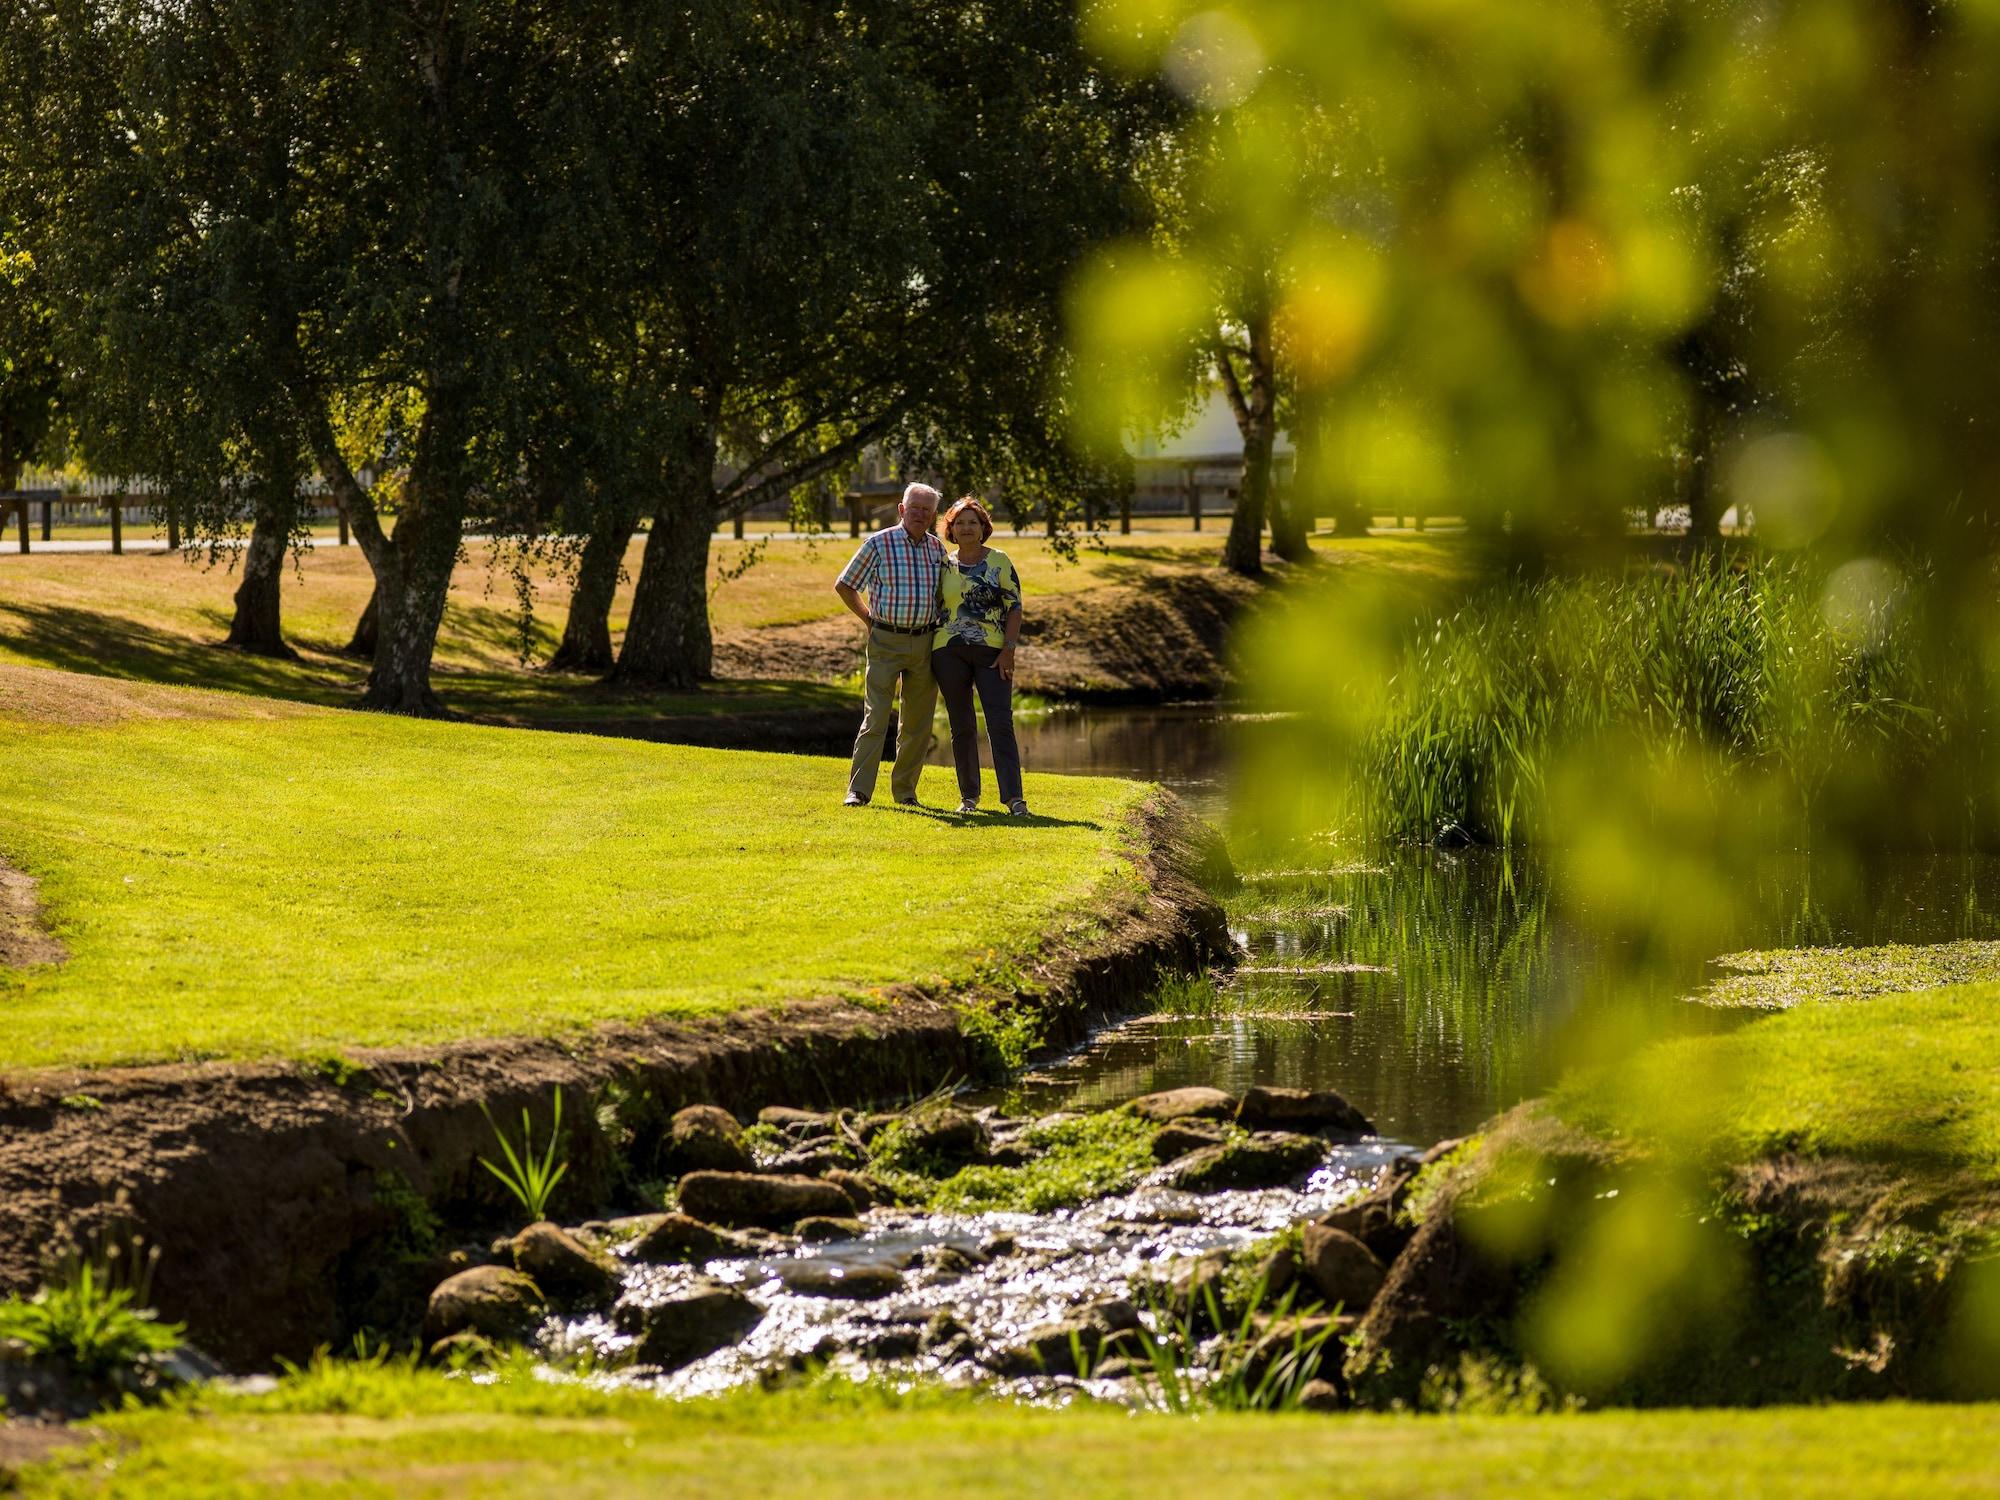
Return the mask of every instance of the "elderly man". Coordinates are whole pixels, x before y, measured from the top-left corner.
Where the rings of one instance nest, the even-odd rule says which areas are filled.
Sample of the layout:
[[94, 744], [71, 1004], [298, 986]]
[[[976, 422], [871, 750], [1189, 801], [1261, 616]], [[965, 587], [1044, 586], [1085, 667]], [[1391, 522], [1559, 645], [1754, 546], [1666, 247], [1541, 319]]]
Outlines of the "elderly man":
[[897, 752], [891, 774], [891, 789], [897, 804], [916, 805], [918, 780], [929, 745], [937, 692], [931, 665], [932, 634], [937, 624], [939, 579], [947, 554], [933, 531], [940, 495], [928, 485], [913, 482], [906, 488], [899, 507], [900, 524], [870, 536], [840, 574], [833, 588], [847, 608], [868, 626], [864, 716], [854, 749], [845, 806], [865, 806], [872, 796], [899, 678], [902, 704]]

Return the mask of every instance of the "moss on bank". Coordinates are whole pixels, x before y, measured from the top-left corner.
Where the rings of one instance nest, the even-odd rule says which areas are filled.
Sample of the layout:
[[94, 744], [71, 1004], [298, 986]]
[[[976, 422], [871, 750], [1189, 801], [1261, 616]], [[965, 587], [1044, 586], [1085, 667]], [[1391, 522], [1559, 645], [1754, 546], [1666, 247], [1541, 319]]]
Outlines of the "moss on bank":
[[1036, 1123], [1022, 1133], [1019, 1143], [1035, 1155], [1019, 1166], [976, 1164], [955, 1168], [939, 1167], [903, 1149], [900, 1134], [894, 1126], [871, 1143], [871, 1170], [906, 1202], [940, 1212], [981, 1213], [996, 1211], [1045, 1212], [1125, 1190], [1155, 1166], [1150, 1147], [1159, 1127], [1124, 1111], [1107, 1111]]
[[1727, 955], [1714, 961], [1725, 975], [1692, 997], [1707, 1005], [1754, 1009], [1784, 1009], [1807, 1002], [1874, 997], [2000, 979], [2000, 941], [1963, 941], [1928, 945], [1891, 945], [1869, 948], [1811, 948], [1744, 952]]

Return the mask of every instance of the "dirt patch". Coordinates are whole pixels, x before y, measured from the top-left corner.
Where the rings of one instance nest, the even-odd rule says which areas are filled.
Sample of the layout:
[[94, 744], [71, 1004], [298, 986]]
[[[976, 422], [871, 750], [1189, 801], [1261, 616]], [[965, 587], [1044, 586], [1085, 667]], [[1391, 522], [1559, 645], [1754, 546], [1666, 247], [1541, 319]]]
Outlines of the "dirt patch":
[[970, 1005], [1028, 1010], [1045, 1048], [1061, 1048], [1141, 998], [1164, 967], [1197, 968], [1229, 950], [1222, 912], [1198, 878], [1220, 851], [1206, 828], [1162, 793], [1133, 829], [1147, 886], [1093, 938], [1044, 953], [1016, 995], [900, 991], [869, 1005], [823, 998], [711, 1020], [613, 1027], [564, 1038], [500, 1040], [426, 1050], [362, 1053], [319, 1071], [288, 1063], [223, 1064], [11, 1075], [0, 1088], [0, 1293], [31, 1288], [48, 1244], [106, 1223], [121, 1189], [123, 1218], [165, 1251], [157, 1288], [162, 1314], [187, 1323], [196, 1343], [235, 1366], [255, 1369], [342, 1339], [352, 1328], [353, 1285], [393, 1258], [416, 1198], [459, 1229], [499, 1227], [493, 1186], [476, 1162], [494, 1147], [482, 1105], [502, 1120], [546, 1103], [558, 1085], [571, 1096], [564, 1214], [614, 1203], [626, 1164], [650, 1159], [674, 1109], [705, 1101], [745, 1113], [768, 1103], [835, 1104], [906, 1098], [992, 1071], [991, 1032], [964, 1024]]
[[14, 1477], [22, 1468], [46, 1460], [61, 1448], [89, 1441], [92, 1436], [87, 1430], [69, 1426], [25, 1420], [0, 1420], [0, 1491], [9, 1490]]
[[60, 962], [68, 959], [67, 949], [46, 929], [44, 914], [38, 898], [38, 882], [0, 857], [0, 967], [19, 967]]
[[312, 711], [305, 706], [278, 700], [129, 681], [46, 668], [0, 665], [0, 719], [65, 728], [86, 727], [149, 719], [282, 718]]
[[1020, 685], [1023, 691], [1058, 700], [1113, 702], [1158, 702], [1212, 699], [1226, 696], [1233, 687], [1228, 658], [1228, 635], [1237, 616], [1260, 596], [1265, 585], [1216, 569], [1174, 578], [1159, 586], [1121, 585], [1050, 601], [1047, 607], [1025, 622]]
[[[1235, 617], [1261, 594], [1264, 585], [1214, 569], [1178, 574], [1155, 585], [1110, 584], [1081, 593], [1034, 601], [1025, 621], [1017, 684], [1020, 691], [1055, 700], [1126, 703], [1200, 700], [1222, 697], [1232, 688], [1226, 642]], [[766, 627], [719, 638], [715, 649], [716, 671], [724, 677], [836, 680], [861, 670], [865, 639], [857, 622], [843, 616], [799, 625]]]

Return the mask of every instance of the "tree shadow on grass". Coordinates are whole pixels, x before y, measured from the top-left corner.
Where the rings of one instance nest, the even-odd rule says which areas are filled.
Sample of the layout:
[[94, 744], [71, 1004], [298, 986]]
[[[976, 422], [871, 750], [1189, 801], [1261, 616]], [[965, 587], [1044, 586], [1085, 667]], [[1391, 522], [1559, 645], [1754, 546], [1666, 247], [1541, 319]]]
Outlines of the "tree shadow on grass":
[[111, 614], [56, 605], [0, 603], [0, 622], [8, 652], [23, 662], [58, 670], [169, 685], [206, 688], [332, 705], [350, 704], [360, 685], [361, 669], [324, 661], [290, 662], [225, 647], [220, 640], [197, 640]]
[[[859, 712], [850, 692], [820, 683], [735, 681], [708, 685], [699, 692], [674, 693], [552, 678], [527, 671], [437, 664], [432, 683], [454, 718], [517, 726], [594, 730], [619, 737], [681, 740], [759, 748], [789, 748], [786, 731], [796, 725], [832, 742], [850, 742]], [[366, 662], [327, 653], [300, 637], [292, 638], [304, 658], [295, 662], [266, 657], [222, 645], [223, 623], [217, 622], [214, 640], [180, 634], [116, 615], [64, 606], [0, 602], [0, 642], [10, 657], [24, 664], [94, 676], [224, 691], [339, 708], [358, 707], [369, 667]], [[817, 723], [830, 713], [839, 719], [829, 730]], [[717, 732], [696, 738], [703, 725], [714, 726]]]

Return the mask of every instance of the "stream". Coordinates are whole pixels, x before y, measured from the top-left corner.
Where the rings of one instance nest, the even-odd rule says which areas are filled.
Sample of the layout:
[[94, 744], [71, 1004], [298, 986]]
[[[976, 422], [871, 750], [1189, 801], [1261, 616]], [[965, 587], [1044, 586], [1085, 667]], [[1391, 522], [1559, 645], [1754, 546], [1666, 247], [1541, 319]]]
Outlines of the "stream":
[[[816, 1243], [771, 1239], [756, 1252], [686, 1266], [623, 1260], [623, 1316], [592, 1314], [544, 1330], [550, 1354], [611, 1369], [630, 1356], [646, 1311], [717, 1283], [747, 1292], [764, 1314], [746, 1334], [664, 1376], [642, 1376], [674, 1395], [708, 1392], [812, 1361], [857, 1372], [884, 1367], [1047, 1397], [1094, 1381], [1011, 1372], [994, 1354], [1091, 1307], [1129, 1320], [1135, 1303], [1201, 1257], [1239, 1250], [1320, 1213], [1369, 1183], [1385, 1163], [1462, 1134], [1556, 1081], [1571, 1037], [1613, 1003], [1660, 1035], [1741, 1024], [1741, 1016], [1685, 1002], [1714, 972], [1699, 962], [1652, 971], [1640, 985], [1580, 907], [1559, 905], [1535, 861], [1488, 851], [1405, 848], [1263, 869], [1248, 865], [1227, 909], [1242, 960], [1234, 971], [1165, 996], [1166, 1008], [1130, 1018], [1002, 1086], [957, 1098], [1004, 1140], [1023, 1120], [1107, 1110], [1156, 1091], [1206, 1085], [1237, 1095], [1256, 1084], [1338, 1092], [1373, 1122], [1374, 1136], [1328, 1138], [1320, 1165], [1294, 1185], [1191, 1193], [1171, 1185], [1164, 1166], [1125, 1192], [1045, 1213], [936, 1214], [877, 1206], [860, 1232]], [[1744, 925], [1760, 946], [1916, 942], [2000, 935], [2000, 859], [1898, 857], [1840, 882], [1837, 901], [1805, 860], [1744, 900]], [[1062, 709], [1023, 718], [1023, 760], [1032, 771], [1130, 776], [1163, 782], [1218, 823], [1229, 815], [1229, 742], [1247, 724], [1216, 708]]]

